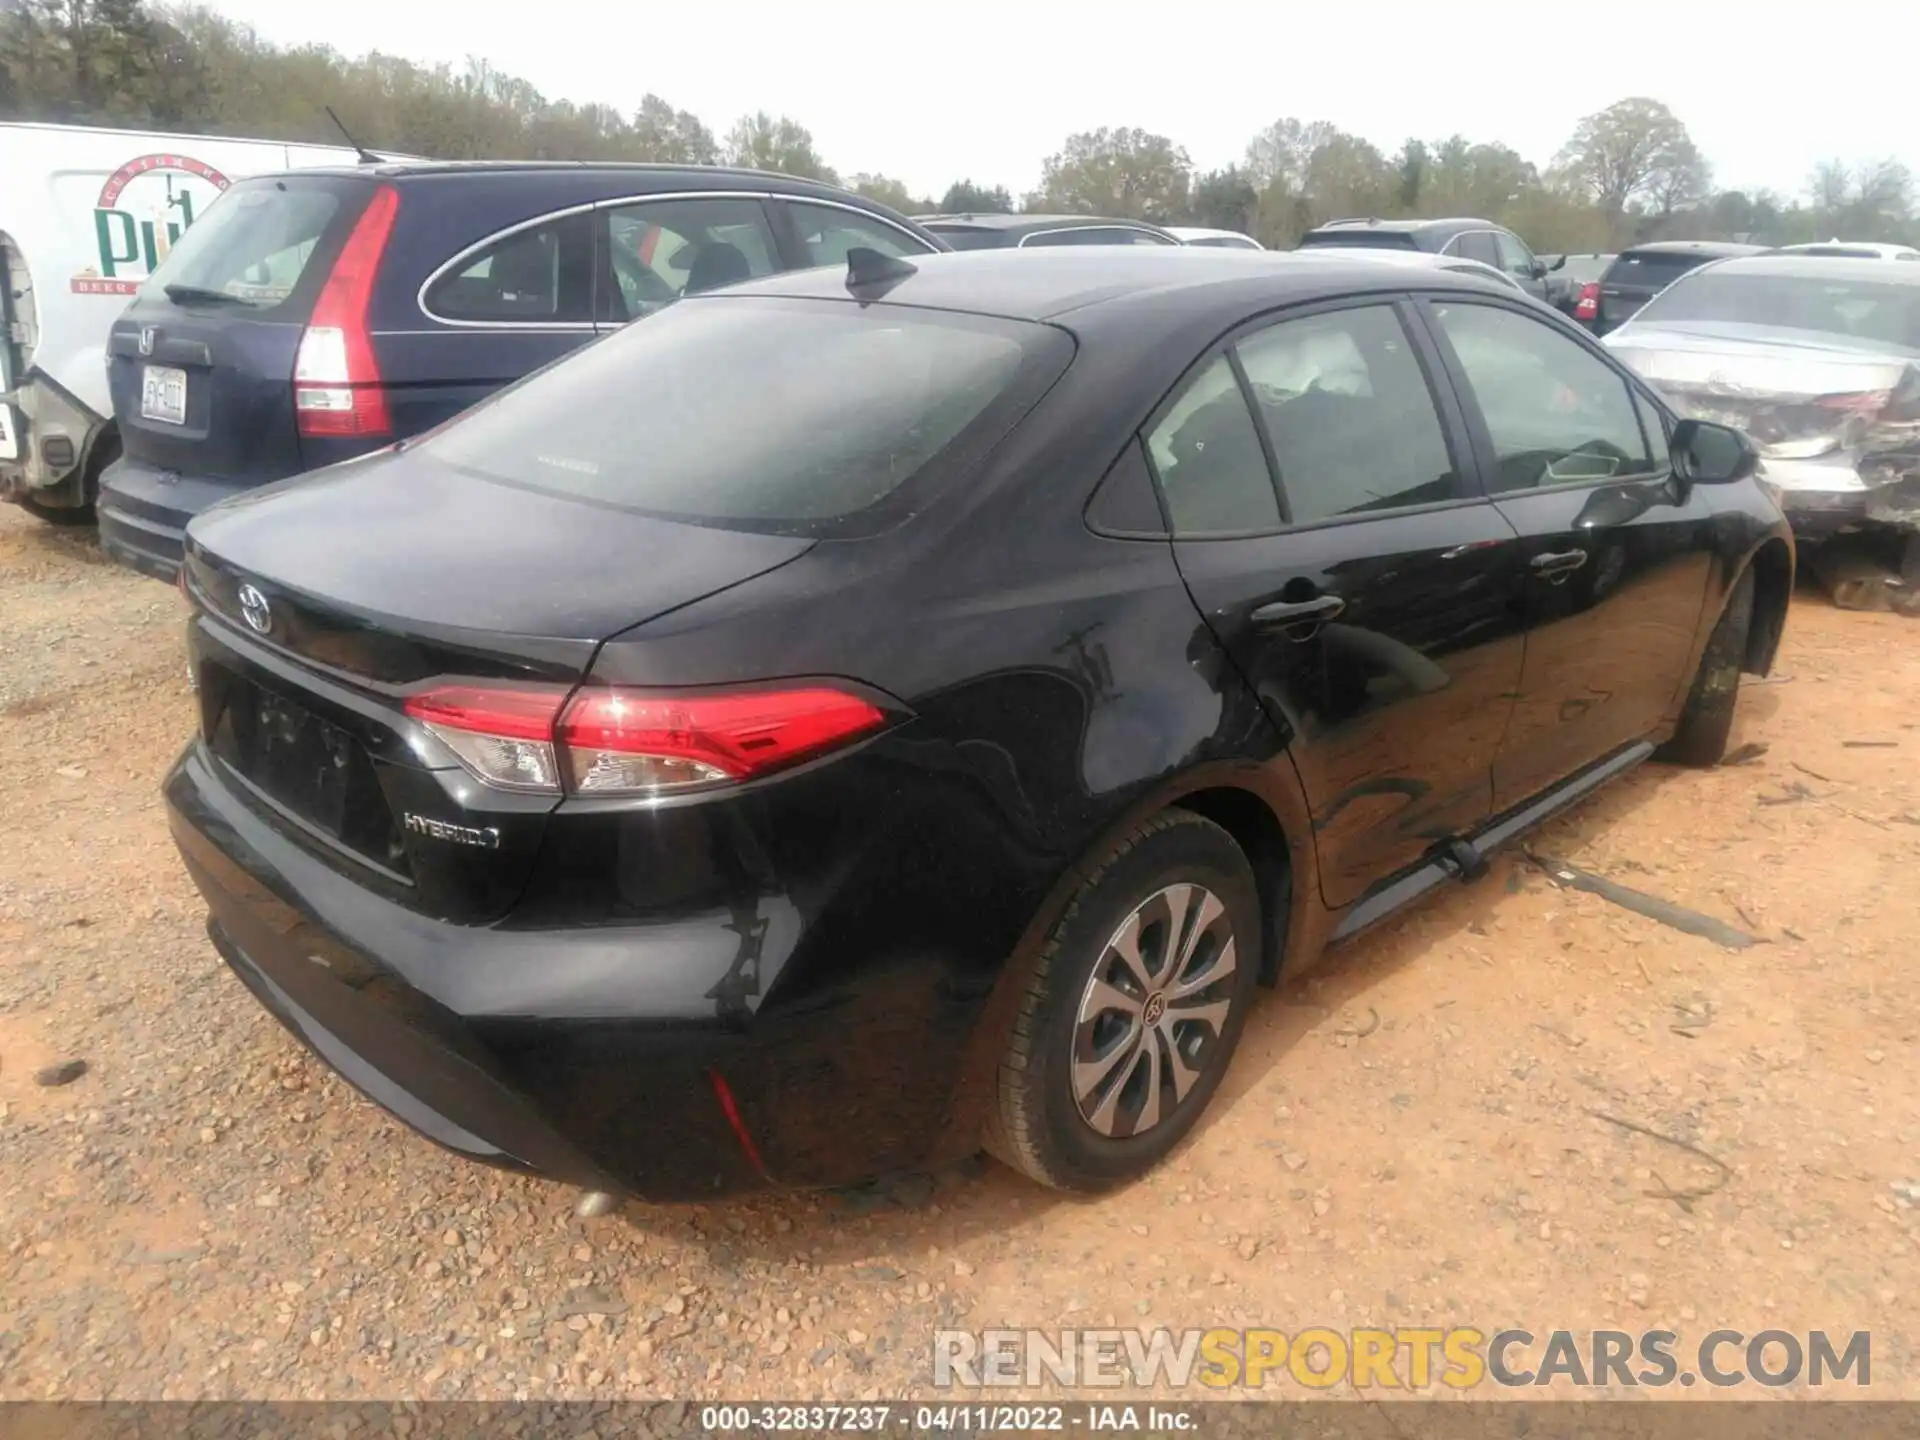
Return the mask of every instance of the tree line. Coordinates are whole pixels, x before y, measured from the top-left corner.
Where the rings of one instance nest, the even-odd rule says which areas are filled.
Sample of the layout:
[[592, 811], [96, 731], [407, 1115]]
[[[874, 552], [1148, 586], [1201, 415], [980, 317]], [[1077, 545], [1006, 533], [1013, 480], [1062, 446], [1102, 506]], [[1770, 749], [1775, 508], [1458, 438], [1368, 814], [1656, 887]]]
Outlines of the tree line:
[[1544, 169], [1498, 142], [1409, 138], [1393, 153], [1324, 122], [1281, 118], [1252, 137], [1239, 163], [1202, 172], [1174, 139], [1137, 128], [1107, 127], [1072, 134], [1043, 164], [1039, 188], [1022, 196], [962, 178], [938, 196], [921, 196], [884, 174], [836, 172], [799, 120], [763, 112], [741, 116], [723, 132], [650, 92], [632, 109], [554, 99], [482, 59], [427, 65], [375, 52], [351, 58], [325, 45], [279, 46], [207, 8], [165, 8], [141, 0], [0, 0], [0, 118], [115, 125], [338, 144], [329, 107], [359, 144], [445, 159], [583, 159], [743, 165], [833, 181], [907, 212], [1059, 211], [1244, 230], [1272, 247], [1291, 245], [1307, 230], [1332, 218], [1473, 215], [1506, 224], [1543, 251], [1595, 252], [1653, 238], [1724, 238], [1778, 244], [1832, 237], [1920, 243], [1913, 176], [1897, 159], [1823, 162], [1797, 196], [1714, 188], [1711, 167], [1676, 116], [1658, 100], [1632, 96], [1584, 118]]

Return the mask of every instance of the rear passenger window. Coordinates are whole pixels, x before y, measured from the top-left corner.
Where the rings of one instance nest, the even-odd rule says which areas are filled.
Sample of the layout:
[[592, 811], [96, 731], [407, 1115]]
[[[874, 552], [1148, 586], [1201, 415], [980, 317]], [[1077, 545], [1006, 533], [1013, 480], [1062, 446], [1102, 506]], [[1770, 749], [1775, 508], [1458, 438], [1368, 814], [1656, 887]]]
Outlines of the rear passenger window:
[[1461, 255], [1499, 269], [1503, 268], [1494, 235], [1487, 231], [1472, 231], [1460, 234], [1448, 248], [1450, 253]]
[[1308, 524], [1340, 516], [1447, 500], [1457, 494], [1452, 462], [1427, 382], [1397, 313], [1388, 305], [1369, 305], [1278, 323], [1238, 343], [1237, 350], [1269, 434], [1291, 523]]
[[609, 208], [606, 212], [608, 268], [602, 274], [600, 320], [623, 321], [648, 314], [686, 293], [699, 293], [743, 280], [769, 275], [779, 269], [773, 238], [760, 202], [750, 197], [643, 202]]
[[1500, 262], [1501, 269], [1518, 280], [1529, 281], [1535, 278], [1533, 273], [1534, 257], [1514, 236], [1503, 232], [1496, 232], [1493, 236]]
[[1280, 511], [1260, 438], [1230, 362], [1223, 356], [1211, 362], [1149, 434], [1148, 449], [1176, 535], [1274, 530], [1280, 524]]
[[550, 325], [590, 322], [592, 224], [586, 214], [575, 214], [519, 230], [501, 238], [433, 283], [424, 298], [425, 309], [439, 319], [476, 323]]
[[848, 252], [855, 248], [866, 248], [891, 257], [909, 257], [927, 253], [926, 247], [904, 231], [870, 216], [836, 207], [790, 201], [785, 203], [795, 222], [811, 263], [816, 266], [840, 266], [846, 263]]

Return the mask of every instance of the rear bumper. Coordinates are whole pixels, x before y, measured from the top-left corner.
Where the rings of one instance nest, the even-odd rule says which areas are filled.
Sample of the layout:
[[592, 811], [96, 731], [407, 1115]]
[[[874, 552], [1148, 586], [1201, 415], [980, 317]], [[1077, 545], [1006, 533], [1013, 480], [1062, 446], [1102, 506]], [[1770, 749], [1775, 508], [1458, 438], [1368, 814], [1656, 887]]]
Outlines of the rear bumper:
[[1881, 525], [1906, 530], [1920, 530], [1920, 472], [1889, 482], [1869, 483], [1851, 463], [1827, 458], [1809, 461], [1766, 461], [1759, 476], [1776, 499], [1798, 538], [1815, 541], [1867, 525]]
[[195, 515], [212, 505], [254, 487], [246, 483], [186, 477], [123, 458], [107, 468], [102, 477], [97, 512], [101, 546], [113, 560], [151, 577], [173, 584], [182, 559], [185, 528]]
[[45, 374], [33, 373], [12, 390], [0, 392], [0, 404], [7, 407], [14, 441], [12, 456], [0, 454], [0, 499], [13, 501], [28, 500], [48, 508], [79, 508], [90, 500], [84, 482], [98, 442], [110, 424]]
[[837, 1185], [978, 1148], [974, 1135], [947, 1145], [959, 1039], [972, 1033], [978, 1007], [945, 1003], [932, 965], [842, 1003], [763, 1008], [752, 1016], [716, 1016], [715, 978], [693, 923], [535, 930], [444, 924], [374, 894], [283, 835], [197, 742], [177, 762], [164, 785], [173, 837], [210, 910], [209, 930], [220, 953], [262, 1004], [344, 1079], [420, 1133], [464, 1157], [573, 1184], [665, 1201], [699, 1199], [768, 1184]]

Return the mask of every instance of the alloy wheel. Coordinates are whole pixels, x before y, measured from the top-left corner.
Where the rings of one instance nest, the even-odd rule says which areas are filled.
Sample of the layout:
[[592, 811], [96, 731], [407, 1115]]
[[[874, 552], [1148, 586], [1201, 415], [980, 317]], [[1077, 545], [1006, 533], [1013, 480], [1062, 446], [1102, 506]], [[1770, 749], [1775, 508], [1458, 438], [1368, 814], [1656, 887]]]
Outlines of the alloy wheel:
[[1099, 1135], [1118, 1140], [1141, 1135], [1164, 1122], [1192, 1091], [1219, 1050], [1232, 1005], [1237, 955], [1231, 918], [1221, 900], [1203, 885], [1177, 884], [1158, 891], [1141, 903], [1113, 933], [1094, 967], [1081, 998], [1074, 1029], [1070, 1084], [1080, 1116]]

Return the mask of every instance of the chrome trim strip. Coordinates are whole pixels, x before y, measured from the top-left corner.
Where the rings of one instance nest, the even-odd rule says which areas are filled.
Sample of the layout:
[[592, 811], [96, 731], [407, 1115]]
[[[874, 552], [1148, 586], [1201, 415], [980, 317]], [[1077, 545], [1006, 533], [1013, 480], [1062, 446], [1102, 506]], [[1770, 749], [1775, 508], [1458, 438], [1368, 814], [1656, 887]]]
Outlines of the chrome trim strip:
[[[428, 308], [426, 293], [451, 271], [493, 245], [517, 233], [579, 214], [646, 203], [722, 199], [789, 202], [842, 210], [859, 215], [899, 232], [924, 253], [935, 253], [917, 233], [877, 213], [860, 206], [811, 194], [735, 189], [643, 193], [602, 199], [562, 208], [507, 226], [464, 248], [431, 272], [416, 292], [417, 307], [426, 318], [448, 328], [491, 331], [534, 331], [592, 333], [598, 328], [596, 322], [459, 320], [445, 317]], [[1139, 228], [1129, 227], [1078, 227], [1074, 228]], [[380, 333], [434, 333], [385, 331]]]

